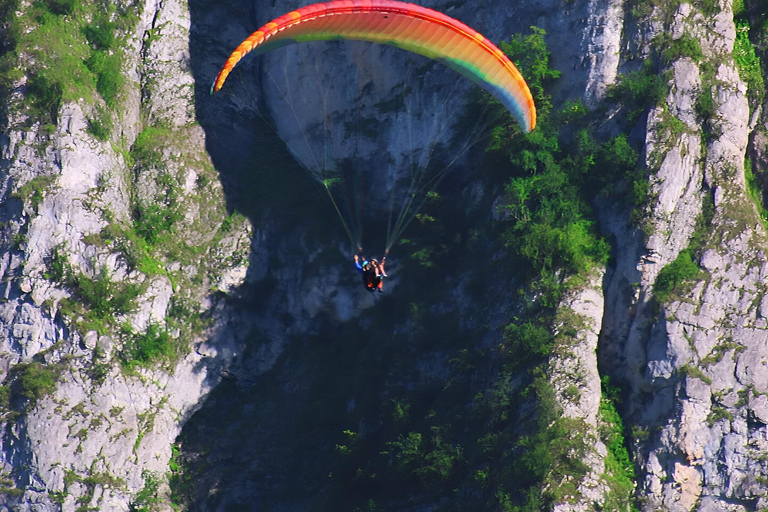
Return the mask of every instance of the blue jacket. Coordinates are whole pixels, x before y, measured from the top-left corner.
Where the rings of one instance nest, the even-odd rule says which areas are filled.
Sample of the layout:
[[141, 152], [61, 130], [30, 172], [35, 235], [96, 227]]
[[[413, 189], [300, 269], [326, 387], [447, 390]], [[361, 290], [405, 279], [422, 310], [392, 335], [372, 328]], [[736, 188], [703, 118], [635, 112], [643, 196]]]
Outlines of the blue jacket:
[[359, 260], [354, 262], [357, 269], [359, 273], [363, 273], [363, 266], [364, 266], [369, 263], [368, 262], [367, 260], [363, 260], [362, 263]]

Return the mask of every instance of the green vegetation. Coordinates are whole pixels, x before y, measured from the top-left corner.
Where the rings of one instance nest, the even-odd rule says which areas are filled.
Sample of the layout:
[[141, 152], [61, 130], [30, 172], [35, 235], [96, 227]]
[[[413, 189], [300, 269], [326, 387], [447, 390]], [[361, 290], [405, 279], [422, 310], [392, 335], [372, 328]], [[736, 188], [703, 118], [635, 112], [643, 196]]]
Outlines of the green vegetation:
[[100, 333], [106, 333], [108, 328], [115, 325], [115, 316], [128, 313], [134, 309], [136, 299], [143, 290], [144, 286], [132, 283], [111, 281], [106, 268], [101, 269], [94, 277], [89, 277], [82, 273], [73, 269], [66, 259], [60, 248], [54, 248], [47, 262], [46, 278], [57, 282], [70, 290], [73, 297], [61, 300], [61, 310], [68, 318], [81, 318], [77, 322], [78, 327], [84, 332], [94, 330]]
[[120, 91], [123, 85], [124, 78], [121, 72], [123, 59], [121, 52], [111, 53], [105, 50], [101, 50], [93, 53], [85, 62], [86, 66], [97, 76], [96, 89], [110, 108], [115, 106]]
[[[124, 80], [121, 70], [123, 35], [138, 19], [132, 4], [90, 3], [77, 0], [38, 0], [20, 10], [16, 0], [4, 0], [0, 5], [0, 13], [5, 23], [0, 53], [0, 87], [7, 89], [26, 73], [27, 87], [23, 105], [32, 119], [48, 126], [55, 125], [62, 102], [83, 100], [93, 104], [98, 93], [109, 108], [114, 108], [123, 86]], [[30, 62], [34, 62], [34, 68], [26, 68]]]
[[694, 108], [701, 121], [706, 121], [712, 118], [716, 108], [713, 95], [713, 86], [710, 84], [704, 84], [697, 98]]
[[638, 120], [641, 114], [649, 108], [660, 104], [666, 97], [669, 91], [666, 81], [657, 73], [651, 60], [645, 60], [641, 69], [629, 73], [620, 77], [618, 84], [611, 88], [608, 95], [609, 100], [621, 102], [627, 109], [627, 120], [631, 124]]
[[64, 363], [43, 364], [39, 361], [33, 361], [26, 363], [19, 363], [12, 367], [7, 377], [0, 387], [0, 417], [4, 421], [13, 422], [15, 418], [28, 409], [34, 408], [38, 401], [53, 394], [60, 377], [66, 366]]
[[178, 354], [178, 342], [172, 337], [170, 333], [157, 324], [151, 324], [144, 333], [135, 333], [130, 326], [124, 324], [122, 332], [123, 349], [120, 354], [121, 363], [128, 368], [134, 368], [138, 366], [150, 366], [160, 361], [170, 361]]
[[83, 317], [78, 323], [83, 332], [94, 330], [102, 334], [106, 333], [109, 327], [115, 324], [115, 315], [126, 314], [134, 309], [136, 299], [142, 291], [143, 286], [131, 283], [115, 282], [110, 279], [105, 268], [98, 274], [93, 279], [83, 274], [68, 273], [64, 284], [73, 292], [72, 298], [62, 300], [61, 307], [63, 313], [70, 318]]
[[[146, 206], [137, 205], [134, 210], [134, 228], [137, 234], [146, 241], [146, 244], [155, 245], [160, 242], [163, 235], [171, 233], [173, 227], [182, 217], [180, 210], [176, 209], [170, 209], [164, 205], [158, 205], [157, 203]], [[175, 198], [172, 205], [176, 206]]]
[[64, 484], [65, 490], [56, 496], [57, 501], [63, 502], [69, 493], [69, 489], [74, 483], [78, 483], [84, 487], [86, 491], [77, 499], [76, 503], [78, 506], [74, 512], [89, 512], [93, 509], [88, 505], [93, 499], [97, 486], [104, 488], [121, 488], [125, 487], [124, 481], [107, 472], [98, 472], [94, 470], [92, 466], [89, 476], [82, 476], [73, 470], [69, 469], [65, 469]]
[[142, 172], [161, 167], [163, 163], [162, 149], [168, 142], [171, 135], [171, 130], [164, 126], [148, 126], [138, 134], [136, 139], [131, 149], [131, 154], [138, 172]]
[[[744, 165], [744, 171], [748, 198], [754, 203], [763, 222], [768, 222], [768, 209], [766, 206], [765, 187], [764, 180], [767, 178], [764, 170], [755, 169], [750, 159], [746, 159]], [[755, 174], [757, 171], [758, 175]]]
[[[667, 23], [671, 22], [680, 4], [679, 0], [629, 0], [628, 5], [632, 14], [635, 18], [646, 18], [653, 12], [660, 10], [663, 16], [662, 19]], [[693, 0], [691, 3], [703, 13], [708, 18], [712, 17], [720, 11], [720, 2], [717, 0]]]
[[39, 176], [28, 181], [18, 188], [12, 195], [12, 197], [29, 204], [36, 210], [43, 199], [45, 193], [56, 180], [56, 176], [47, 175], [43, 176]]
[[726, 352], [732, 350], [736, 353], [738, 353], [746, 349], [744, 345], [731, 341], [727, 341], [720, 343], [714, 347], [709, 355], [700, 360], [699, 366], [705, 366], [718, 363], [724, 356]]
[[728, 410], [721, 406], [713, 405], [711, 409], [710, 413], [707, 418], [707, 422], [710, 427], [719, 421], [724, 419], [730, 422], [734, 421], [733, 420], [733, 416]]
[[691, 236], [688, 247], [679, 253], [676, 259], [661, 269], [653, 285], [653, 292], [657, 307], [674, 299], [687, 291], [689, 285], [704, 274], [698, 265], [698, 261], [711, 236], [711, 224], [714, 214], [714, 201], [711, 193], [706, 193], [702, 199], [702, 210], [697, 219], [694, 231]]
[[674, 291], [679, 290], [682, 284], [686, 281], [694, 280], [699, 274], [699, 266], [693, 261], [692, 252], [689, 248], [680, 252], [677, 258], [671, 263], [662, 268], [654, 282], [653, 289], [656, 300], [662, 303], [669, 301]]
[[736, 19], [736, 26], [737, 29], [733, 52], [733, 56], [739, 71], [740, 76], [747, 86], [747, 92], [751, 109], [752, 110], [761, 106], [765, 95], [765, 82], [763, 76], [761, 62], [760, 58], [757, 56], [754, 45], [750, 39], [750, 28], [749, 21], [745, 19]]
[[683, 57], [690, 57], [695, 63], [700, 63], [704, 57], [699, 41], [688, 33], [684, 33], [677, 39], [673, 39], [670, 33], [664, 32], [654, 38], [654, 46], [661, 51], [661, 58], [664, 63], [668, 64]]
[[[544, 92], [544, 84], [560, 75], [548, 67], [549, 57], [543, 37], [543, 32], [535, 28], [530, 36], [513, 38], [509, 44], [502, 43], [501, 48], [511, 56], [526, 77], [537, 106], [537, 129], [527, 136], [522, 137], [516, 124], [504, 124], [494, 127], [489, 151], [496, 152], [507, 161], [512, 178], [506, 185], [505, 201], [502, 207], [508, 215], [508, 227], [503, 235], [507, 244], [534, 273], [540, 275], [542, 285], [552, 294], [550, 298], [554, 301], [562, 290], [554, 276], [557, 270], [564, 270], [569, 276], [587, 273], [596, 265], [605, 264], [609, 255], [609, 245], [596, 235], [596, 230], [586, 192], [594, 184], [589, 174], [600, 160], [601, 165], [606, 164], [606, 147], [600, 148], [587, 128], [578, 130], [566, 146], [562, 144], [558, 122], [550, 116], [552, 108], [550, 99]], [[565, 113], [571, 121], [578, 117], [580, 110], [572, 105], [567, 107]], [[616, 159], [623, 160], [627, 155], [615, 154]]]
[[100, 105], [96, 107], [95, 116], [88, 118], [88, 132], [99, 140], [104, 141], [108, 140], [113, 128], [113, 124], [112, 119], [108, 110]]
[[142, 474], [144, 481], [144, 486], [133, 498], [129, 506], [129, 512], [155, 512], [163, 501], [158, 493], [161, 481], [160, 477], [156, 474], [145, 470]]
[[612, 490], [606, 498], [605, 510], [630, 510], [634, 509], [633, 496], [636, 475], [634, 464], [630, 457], [625, 438], [625, 430], [623, 422], [616, 408], [620, 401], [618, 388], [611, 385], [607, 376], [602, 378], [602, 388], [603, 394], [599, 409], [601, 421], [600, 430], [601, 439], [608, 449], [608, 454], [605, 460], [606, 469], [604, 477]]
[[0, 494], [8, 498], [18, 498], [24, 495], [24, 488], [18, 488], [12, 478], [4, 478], [0, 478]]
[[685, 365], [678, 368], [678, 372], [681, 376], [685, 376], [698, 379], [709, 385], [712, 385], [712, 380], [708, 377], [697, 367], [690, 365]]
[[40, 399], [51, 394], [55, 391], [56, 384], [64, 368], [60, 365], [47, 365], [37, 362], [21, 363], [13, 367], [11, 380], [17, 384], [18, 388], [13, 388], [13, 392], [18, 392], [18, 395], [29, 401], [29, 403], [33, 408], [36, 403]]
[[176, 510], [185, 510], [184, 506], [190, 502], [195, 488], [195, 483], [188, 469], [180, 448], [175, 444], [171, 445], [172, 455], [169, 464], [169, 472], [168, 479], [171, 492], [171, 502]]
[[154, 246], [161, 245], [169, 239], [174, 227], [182, 218], [181, 206], [178, 201], [178, 184], [175, 180], [165, 169], [163, 165], [164, 161], [162, 151], [169, 143], [172, 133], [170, 129], [160, 126], [145, 128], [138, 136], [131, 150], [131, 156], [134, 162], [134, 170], [137, 175], [144, 173], [157, 173], [157, 183], [161, 188], [158, 196], [146, 202], [134, 201], [133, 212], [133, 231], [141, 240], [128, 233], [123, 233], [143, 253], [142, 258], [146, 257], [153, 252]]

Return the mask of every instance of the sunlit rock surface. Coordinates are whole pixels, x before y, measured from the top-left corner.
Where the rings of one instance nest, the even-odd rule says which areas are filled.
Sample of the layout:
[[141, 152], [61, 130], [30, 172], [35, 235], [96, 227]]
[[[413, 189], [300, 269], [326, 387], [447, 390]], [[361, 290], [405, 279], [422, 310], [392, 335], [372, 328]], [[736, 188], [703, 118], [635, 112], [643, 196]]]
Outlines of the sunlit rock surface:
[[[238, 220], [222, 237], [217, 235], [239, 193], [237, 180], [264, 169], [263, 149], [278, 150], [275, 138], [256, 139], [255, 123], [266, 119], [301, 165], [313, 172], [324, 170], [329, 159], [360, 158], [357, 164], [373, 172], [370, 189], [387, 189], [412, 160], [466, 158], [462, 143], [451, 139], [472, 85], [449, 69], [395, 49], [368, 44], [331, 42], [292, 46], [245, 62], [231, 75], [225, 92], [209, 99], [206, 89], [226, 56], [253, 29], [300, 4], [293, 2], [170, 2], [144, 2], [134, 33], [128, 35], [124, 71], [128, 80], [112, 140], [100, 141], [87, 131], [93, 113], [79, 102], [65, 102], [50, 133], [10, 112], [0, 160], [0, 216], [3, 232], [0, 262], [0, 375], [7, 376], [20, 362], [62, 366], [55, 390], [7, 421], [0, 460], [18, 495], [0, 497], [0, 508], [42, 512], [75, 509], [83, 505], [105, 511], [126, 511], [151, 475], [166, 475], [177, 435], [223, 377], [245, 389], [275, 367], [289, 345], [317, 333], [327, 321], [335, 325], [365, 320], [377, 300], [360, 289], [343, 232], [325, 239], [303, 225], [267, 210], [254, 226]], [[666, 63], [670, 91], [663, 104], [641, 118], [631, 137], [642, 141], [652, 200], [645, 211], [646, 233], [630, 223], [627, 208], [598, 198], [601, 228], [614, 237], [614, 258], [606, 271], [561, 305], [585, 319], [569, 350], [551, 360], [549, 376], [566, 417], [583, 421], [595, 441], [586, 461], [591, 469], [572, 502], [554, 504], [557, 510], [596, 511], [606, 492], [602, 474], [606, 449], [594, 433], [599, 429], [600, 375], [609, 375], [627, 391], [620, 411], [636, 434], [631, 443], [637, 471], [637, 496], [644, 510], [750, 511], [765, 508], [768, 370], [765, 229], [747, 195], [743, 167], [746, 153], [765, 169], [768, 126], [760, 112], [749, 112], [744, 86], [730, 56], [735, 34], [729, 0], [712, 18], [685, 2], [666, 20], [658, 9], [644, 25], [615, 0], [534, 0], [505, 4], [427, 4], [480, 29], [495, 42], [535, 25], [547, 29], [553, 67], [564, 73], [554, 86], [555, 105], [579, 99], [592, 108], [600, 103], [617, 77], [653, 55], [653, 38], [664, 33], [677, 40], [687, 33], [700, 42], [704, 58], [716, 61], [713, 121], [706, 134], [695, 110], [703, 81], [699, 65], [687, 56]], [[209, 320], [204, 329], [185, 341], [185, 349], [172, 366], [126, 370], [118, 361], [126, 342], [117, 333], [79, 332], [62, 318], [62, 307], [72, 294], [47, 276], [54, 249], [76, 270], [91, 277], [105, 271], [112, 281], [143, 286], [134, 309], [116, 318], [139, 332], [164, 323], [182, 299]], [[115, 247], [92, 243], [113, 222], [130, 223], [136, 203], [151, 204], [163, 190], [152, 172], [136, 175], [125, 153], [146, 126], [164, 126], [176, 134], [162, 151], [163, 166], [175, 179], [186, 207], [180, 236], [202, 250], [193, 260], [166, 258], [154, 272], [138, 272]], [[688, 247], [706, 200], [715, 203], [698, 281], [664, 306], [652, 303], [653, 284], [660, 271]], [[478, 328], [475, 307], [497, 321], [506, 304], [471, 304], [461, 275], [450, 299], [466, 328]], [[13, 195], [23, 184], [46, 176], [39, 201], [21, 200]], [[304, 390], [299, 363], [284, 386], [285, 397]], [[372, 199], [372, 213], [384, 213], [386, 200]], [[263, 342], [245, 352], [244, 340], [255, 335]], [[91, 372], [94, 362], [108, 365], [98, 380]], [[231, 493], [247, 500], [252, 489], [244, 486]], [[222, 172], [219, 184], [207, 154]], [[236, 301], [241, 295], [251, 300], [249, 310]], [[397, 293], [396, 272], [386, 290]], [[579, 390], [578, 399], [568, 399], [571, 384]], [[605, 131], [616, 130], [607, 111]], [[216, 454], [224, 465], [230, 452]], [[245, 413], [269, 412], [254, 406]], [[439, 363], [428, 370], [440, 376]], [[356, 117], [357, 129], [344, 121]]]

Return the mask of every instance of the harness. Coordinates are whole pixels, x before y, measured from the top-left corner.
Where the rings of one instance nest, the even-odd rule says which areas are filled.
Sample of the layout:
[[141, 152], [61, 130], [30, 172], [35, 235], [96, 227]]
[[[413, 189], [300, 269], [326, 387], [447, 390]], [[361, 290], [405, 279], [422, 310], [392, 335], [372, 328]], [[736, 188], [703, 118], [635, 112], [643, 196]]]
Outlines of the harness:
[[363, 272], [363, 278], [366, 289], [370, 291], [375, 291], [381, 281], [381, 277], [376, 275], [375, 270], [371, 265]]

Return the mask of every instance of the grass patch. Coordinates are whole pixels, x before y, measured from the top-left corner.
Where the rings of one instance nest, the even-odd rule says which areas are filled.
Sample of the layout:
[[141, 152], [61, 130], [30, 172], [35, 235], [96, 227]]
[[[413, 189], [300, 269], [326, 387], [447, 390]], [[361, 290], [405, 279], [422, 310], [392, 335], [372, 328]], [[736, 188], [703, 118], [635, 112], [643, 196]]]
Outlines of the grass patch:
[[122, 336], [123, 348], [120, 354], [121, 363], [126, 368], [133, 369], [138, 366], [149, 367], [161, 361], [170, 362], [178, 353], [178, 342], [162, 327], [156, 324], [151, 324], [144, 333], [135, 333], [129, 325], [124, 325], [122, 329]]
[[739, 71], [740, 78], [747, 84], [747, 93], [749, 100], [751, 110], [754, 111], [757, 107], [761, 106], [765, 95], [765, 84], [763, 76], [760, 58], [755, 51], [755, 47], [750, 39], [750, 26], [748, 20], [736, 20], [736, 39], [734, 43], [733, 56]]
[[681, 58], [686, 57], [690, 58], [696, 63], [700, 63], [704, 57], [699, 41], [688, 33], [684, 33], [677, 39], [673, 39], [670, 33], [664, 32], [655, 37], [653, 41], [654, 45], [659, 49], [664, 48], [661, 51], [661, 58], [664, 64], [669, 64]]
[[67, 366], [63, 363], [45, 364], [37, 361], [16, 364], [11, 368], [5, 380], [0, 388], [0, 416], [5, 421], [11, 422], [26, 410], [34, 408], [39, 400], [51, 395], [55, 392], [57, 384]]
[[714, 405], [712, 408], [707, 418], [707, 424], [711, 427], [716, 423], [724, 419], [730, 422], [734, 421], [733, 420], [733, 415], [728, 410], [723, 407]]
[[97, 105], [94, 117], [88, 118], [88, 124], [87, 131], [98, 140], [107, 141], [112, 133], [113, 127], [112, 117], [107, 109]]
[[161, 481], [161, 477], [155, 473], [145, 470], [141, 473], [144, 480], [144, 485], [140, 491], [134, 496], [129, 506], [129, 512], [155, 512], [162, 502], [159, 492]]
[[673, 296], [673, 292], [682, 290], [683, 283], [687, 281], [693, 281], [699, 275], [700, 271], [698, 264], [693, 261], [693, 252], [689, 248], [680, 252], [677, 258], [671, 263], [662, 268], [655, 280], [653, 287], [654, 298], [660, 303], [667, 303]]
[[685, 365], [678, 368], [678, 373], [683, 376], [699, 379], [708, 385], [712, 385], [712, 380], [708, 377], [698, 368], [694, 366], [690, 365]]
[[14, 192], [11, 196], [27, 204], [30, 204], [36, 212], [38, 207], [42, 201], [46, 192], [57, 180], [57, 176], [45, 175], [47, 176], [39, 176], [28, 181]]
[[107, 269], [103, 268], [92, 278], [80, 272], [74, 271], [60, 248], [54, 248], [47, 261], [46, 278], [59, 283], [70, 290], [72, 296], [61, 300], [61, 310], [68, 318], [81, 318], [77, 325], [85, 332], [94, 330], [102, 334], [106, 333], [110, 326], [114, 326], [116, 316], [131, 312], [136, 307], [136, 300], [146, 286], [127, 282], [115, 282], [110, 279]]
[[112, 4], [84, 3], [79, 0], [38, 0], [20, 9], [17, 2], [5, 0], [0, 7], [1, 19], [5, 21], [0, 50], [0, 85], [7, 88], [27, 74], [26, 88], [22, 106], [26, 108], [32, 123], [38, 121], [43, 125], [55, 125], [58, 121], [58, 112], [63, 102], [93, 102], [96, 94], [100, 94], [110, 108], [115, 108], [124, 83], [121, 67], [123, 39], [118, 35], [128, 31], [138, 20], [134, 5], [118, 6]]
[[115, 108], [119, 94], [122, 89], [125, 80], [122, 71], [123, 54], [119, 51], [111, 52], [105, 50], [101, 50], [93, 53], [84, 63], [88, 68], [96, 77], [96, 89], [103, 99], [108, 107]]

